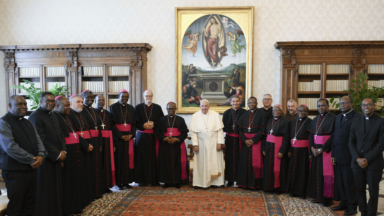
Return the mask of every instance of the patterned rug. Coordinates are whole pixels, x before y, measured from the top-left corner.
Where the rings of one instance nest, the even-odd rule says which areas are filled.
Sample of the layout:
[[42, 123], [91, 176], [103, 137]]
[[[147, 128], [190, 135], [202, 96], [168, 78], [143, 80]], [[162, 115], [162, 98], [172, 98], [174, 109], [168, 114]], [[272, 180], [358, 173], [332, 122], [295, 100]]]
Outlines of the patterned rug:
[[321, 205], [311, 203], [309, 199], [303, 200], [299, 198], [292, 198], [287, 194], [279, 195], [257, 191], [248, 191], [237, 188], [230, 188], [210, 189], [196, 190], [187, 186], [185, 186], [180, 189], [170, 188], [164, 189], [160, 187], [143, 187], [118, 191], [106, 195], [102, 198], [95, 201], [84, 210], [82, 215], [113, 215], [117, 216], [140, 215], [165, 215], [169, 216], [176, 215], [261, 215], [269, 216], [292, 215], [320, 215], [325, 216], [338, 215], [342, 215], [343, 212], [334, 213], [329, 207], [322, 207]]

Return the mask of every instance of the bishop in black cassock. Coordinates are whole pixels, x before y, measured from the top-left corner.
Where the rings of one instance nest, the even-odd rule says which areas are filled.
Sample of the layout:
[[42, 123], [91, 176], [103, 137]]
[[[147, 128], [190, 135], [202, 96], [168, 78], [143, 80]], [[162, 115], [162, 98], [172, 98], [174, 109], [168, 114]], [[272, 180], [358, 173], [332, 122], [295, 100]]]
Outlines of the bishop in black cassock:
[[232, 108], [225, 111], [223, 117], [223, 122], [224, 126], [223, 131], [226, 132], [225, 145], [226, 146], [225, 151], [225, 180], [228, 181], [227, 187], [234, 185], [233, 184], [236, 180], [238, 171], [240, 150], [241, 140], [240, 142], [239, 127], [237, 122], [246, 110], [240, 107], [240, 98], [237, 96], [233, 96], [231, 99]]
[[[62, 204], [63, 214], [70, 214], [79, 213], [90, 203], [88, 192], [86, 185], [88, 183], [83, 180], [84, 176], [87, 172], [86, 165], [86, 160], [84, 152], [88, 151], [89, 146], [88, 142], [84, 142], [80, 136], [81, 131], [78, 130], [68, 116], [71, 111], [69, 99], [62, 97], [56, 98], [56, 105], [52, 115], [56, 116], [61, 131], [64, 137], [66, 145], [67, 157], [62, 165], [62, 187], [63, 195]], [[81, 100], [80, 96], [77, 100]]]
[[136, 156], [134, 147], [134, 143], [133, 139], [136, 135], [136, 117], [133, 106], [127, 103], [129, 98], [129, 94], [127, 90], [122, 90], [119, 95], [119, 101], [109, 106], [109, 112], [113, 115], [113, 119], [116, 125], [116, 130], [114, 135], [114, 139], [116, 143], [115, 159], [116, 179], [116, 184], [121, 190], [124, 187], [130, 188], [132, 187], [128, 184], [136, 180], [134, 179], [135, 173], [134, 174], [135, 165], [134, 161]]
[[103, 108], [105, 104], [105, 99], [103, 95], [99, 95], [95, 97], [96, 101], [96, 105], [97, 105], [96, 109], [98, 110], [101, 123], [100, 128], [102, 144], [102, 169], [104, 174], [105, 192], [109, 193], [111, 192], [110, 188], [116, 185], [116, 180], [115, 176], [116, 168], [114, 153], [115, 146], [113, 137], [118, 133], [118, 131], [115, 125], [112, 114]]
[[269, 119], [266, 127], [265, 128], [265, 132], [267, 133], [267, 137], [262, 143], [262, 149], [264, 157], [263, 180], [263, 187], [262, 187], [264, 191], [275, 191], [281, 193], [286, 190], [289, 161], [288, 152], [290, 145], [289, 135], [290, 129], [290, 123], [287, 119], [282, 117], [282, 106], [278, 104], [273, 106], [273, 118]]
[[291, 121], [290, 126], [290, 144], [291, 146], [289, 154], [290, 154], [290, 160], [288, 173], [287, 184], [287, 192], [291, 194], [292, 197], [299, 196], [303, 199], [305, 199], [307, 187], [309, 171], [310, 160], [309, 159], [309, 135], [310, 133], [307, 129], [312, 121], [308, 116], [308, 107], [305, 105], [300, 105], [297, 112], [299, 118]]
[[145, 103], [138, 104], [135, 108], [135, 112], [137, 120], [137, 124], [136, 125], [138, 130], [135, 142], [135, 174], [136, 182], [142, 185], [147, 185], [149, 184], [153, 186], [159, 185], [157, 169], [158, 168], [157, 163], [158, 150], [159, 146], [159, 141], [156, 137], [154, 132], [157, 129], [160, 118], [164, 116], [162, 109], [159, 105], [152, 103], [153, 94], [151, 90], [146, 90], [143, 95], [144, 97]]
[[273, 117], [272, 110], [272, 104], [273, 100], [271, 95], [269, 94], [264, 94], [262, 102], [264, 106], [259, 109], [261, 110], [266, 114], [267, 120]]
[[249, 110], [242, 115], [236, 124], [239, 126], [239, 132], [241, 140], [241, 147], [239, 159], [239, 165], [237, 177], [237, 186], [241, 187], [244, 189], [257, 189], [261, 188], [262, 184], [263, 164], [263, 158], [261, 150], [261, 142], [264, 136], [264, 129], [267, 119], [265, 114], [262, 109], [257, 109], [257, 99], [254, 97], [249, 97], [248, 102]]
[[178, 188], [180, 188], [181, 183], [188, 184], [188, 174], [189, 172], [187, 164], [187, 156], [186, 145], [184, 141], [187, 137], [189, 131], [185, 122], [183, 118], [176, 115], [176, 104], [170, 101], [167, 105], [167, 109], [168, 115], [160, 118], [157, 129], [156, 134], [157, 137], [160, 142], [158, 158], [159, 181], [164, 183], [163, 189], [164, 188], [171, 186]]
[[66, 146], [64, 137], [61, 131], [57, 117], [51, 113], [55, 106], [55, 99], [53, 94], [49, 92], [43, 92], [40, 97], [40, 107], [32, 113], [29, 119], [35, 127], [48, 153], [48, 156], [41, 166], [37, 171], [37, 191], [36, 198], [35, 215], [45, 215], [49, 216], [54, 215], [62, 215], [62, 184], [61, 180], [62, 176], [61, 168], [61, 164], [66, 158]]
[[91, 134], [89, 130], [89, 127], [87, 123], [86, 118], [81, 112], [83, 108], [83, 103], [81, 95], [72, 95], [70, 98], [71, 108], [70, 113], [68, 117], [75, 127], [75, 131], [79, 131], [80, 142], [80, 146], [88, 146], [88, 149], [82, 147], [81, 151], [85, 160], [85, 171], [82, 172], [82, 178], [81, 180], [82, 184], [82, 188], [86, 197], [84, 206], [87, 206], [95, 197], [95, 191], [94, 184], [93, 173], [95, 173], [92, 159], [92, 151], [96, 150], [94, 146], [92, 145]]
[[94, 96], [91, 90], [84, 90], [82, 94], [83, 102], [84, 106], [81, 113], [85, 118], [86, 123], [89, 127], [90, 135], [91, 133], [91, 143], [94, 148], [92, 152], [92, 174], [91, 179], [93, 198], [101, 198], [105, 190], [104, 175], [102, 163], [102, 137], [100, 132], [101, 124], [101, 120], [99, 116], [99, 111], [93, 108], [92, 105], [94, 102]]
[[308, 129], [310, 133], [309, 141], [312, 157], [307, 190], [307, 196], [313, 199], [312, 203], [321, 203], [326, 206], [330, 206], [333, 202], [332, 201], [334, 194], [334, 172], [331, 157], [332, 139], [330, 139], [330, 134], [334, 131], [334, 127], [336, 116], [329, 111], [329, 102], [325, 99], [320, 99], [317, 104], [320, 115], [317, 116], [311, 123]]

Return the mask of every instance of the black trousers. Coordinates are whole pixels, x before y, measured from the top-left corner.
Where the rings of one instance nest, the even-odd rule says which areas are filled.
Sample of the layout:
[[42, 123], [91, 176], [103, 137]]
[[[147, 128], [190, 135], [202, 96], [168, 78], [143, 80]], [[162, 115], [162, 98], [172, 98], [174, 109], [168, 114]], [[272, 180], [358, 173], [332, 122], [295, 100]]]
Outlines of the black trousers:
[[350, 164], [348, 165], [336, 164], [334, 172], [335, 172], [335, 182], [338, 190], [340, 194], [341, 202], [348, 204], [348, 209], [351, 209], [356, 210], [358, 201], [357, 200], [355, 185], [355, 182], [352, 169]]
[[[358, 200], [359, 210], [362, 216], [376, 215], [378, 207], [379, 184], [382, 177], [382, 170], [368, 170], [367, 168], [363, 169], [359, 168], [355, 169], [354, 167], [353, 171], [355, 178], [355, 182], [356, 192]], [[368, 184], [370, 198], [367, 205], [366, 190], [366, 186]]]
[[5, 182], [7, 190], [7, 194], [9, 201], [7, 208], [7, 215], [12, 216], [16, 216], [21, 215], [26, 216], [33, 215], [35, 206], [36, 192], [36, 186], [37, 188], [36, 179], [36, 170], [21, 171], [17, 171], [3, 170], [2, 172], [2, 176]]

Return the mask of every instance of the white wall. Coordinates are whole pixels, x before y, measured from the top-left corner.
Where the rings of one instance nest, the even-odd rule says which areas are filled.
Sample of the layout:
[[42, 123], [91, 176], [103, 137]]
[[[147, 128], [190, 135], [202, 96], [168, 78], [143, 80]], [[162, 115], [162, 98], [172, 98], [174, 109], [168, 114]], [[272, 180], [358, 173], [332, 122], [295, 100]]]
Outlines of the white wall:
[[[384, 40], [384, 0], [245, 0], [143, 0], [139, 1], [127, 0], [69, 0], [63, 1], [41, 0], [0, 0], [0, 45], [9, 45], [62, 44], [69, 43], [105, 43], [146, 42], [152, 45], [153, 49], [148, 56], [148, 84], [155, 93], [154, 101], [163, 106], [169, 101], [175, 101], [176, 95], [175, 16], [174, 7], [251, 6], [255, 6], [254, 34], [254, 66], [253, 95], [259, 98], [265, 93], [271, 93], [276, 103], [281, 103], [280, 52], [273, 47], [275, 41], [318, 41], [341, 40]], [[4, 96], [0, 100], [0, 115], [5, 114]], [[4, 87], [0, 87], [0, 96], [5, 92]], [[0, 67], [1, 78], [4, 77], [3, 68]]]

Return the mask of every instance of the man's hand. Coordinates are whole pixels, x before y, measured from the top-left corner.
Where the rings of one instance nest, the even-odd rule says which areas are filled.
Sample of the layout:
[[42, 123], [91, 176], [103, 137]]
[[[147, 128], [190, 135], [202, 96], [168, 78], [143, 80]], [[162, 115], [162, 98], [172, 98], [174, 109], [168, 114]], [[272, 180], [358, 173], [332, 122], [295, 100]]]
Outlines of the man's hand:
[[171, 140], [170, 137], [165, 137], [163, 141], [168, 143], [171, 144]]
[[171, 137], [173, 138], [170, 138], [171, 142], [171, 144], [175, 144], [176, 143], [180, 140], [179, 139], [175, 137]]
[[217, 144], [217, 151], [220, 151], [221, 149], [221, 144]]
[[35, 162], [31, 164], [31, 167], [34, 169], [36, 169], [40, 167], [43, 161], [44, 160], [42, 156], [37, 156], [32, 158], [37, 161], [35, 161]]
[[333, 165], [336, 165], [335, 160], [335, 158], [333, 157], [331, 157], [331, 161]]
[[61, 167], [64, 168], [64, 164], [65, 163], [61, 162]]
[[133, 135], [129, 134], [131, 135], [126, 135], [127, 139], [128, 142], [131, 138], [132, 140]]
[[63, 151], [61, 151], [61, 154], [58, 160], [60, 161], [64, 161], [66, 158], [67, 157], [65, 152]]
[[128, 136], [124, 135], [120, 138], [125, 141], [127, 137]]
[[102, 146], [100, 146], [100, 152], [102, 152]]
[[89, 143], [89, 147], [87, 151], [90, 152], [93, 150], [93, 146], [90, 144]]
[[198, 153], [199, 151], [199, 147], [198, 146], [194, 146], [193, 149], [194, 152]]
[[364, 158], [359, 158], [356, 160], [359, 166], [364, 169], [365, 168], [368, 166], [368, 163], [366, 159]]
[[312, 156], [312, 155], [309, 155], [309, 159], [311, 162]]
[[278, 155], [278, 157], [279, 159], [283, 158], [283, 154], [279, 152]]
[[145, 128], [143, 129], [148, 129], [148, 123], [144, 123], [143, 127]]
[[263, 156], [265, 156], [265, 151], [263, 151]]
[[116, 147], [114, 147], [113, 149], [114, 153], [116, 151]]
[[311, 147], [311, 150], [314, 156], [318, 155], [317, 154], [317, 152], [315, 148], [313, 147]]
[[153, 129], [154, 125], [152, 121], [148, 122], [150, 123], [145, 123], [147, 124], [147, 128], [145, 129]]
[[290, 159], [291, 155], [291, 152], [288, 152], [288, 156]]

